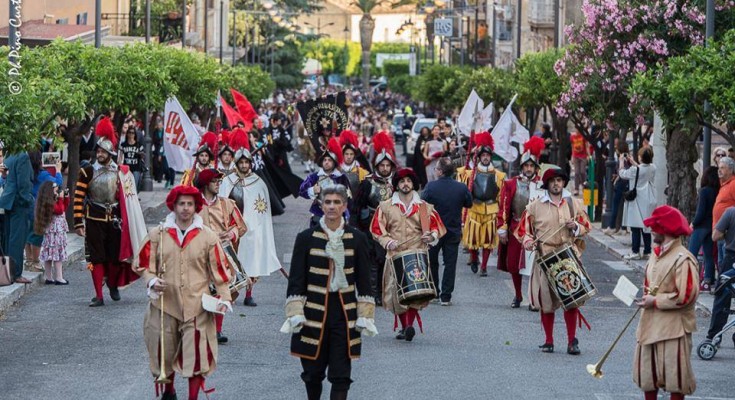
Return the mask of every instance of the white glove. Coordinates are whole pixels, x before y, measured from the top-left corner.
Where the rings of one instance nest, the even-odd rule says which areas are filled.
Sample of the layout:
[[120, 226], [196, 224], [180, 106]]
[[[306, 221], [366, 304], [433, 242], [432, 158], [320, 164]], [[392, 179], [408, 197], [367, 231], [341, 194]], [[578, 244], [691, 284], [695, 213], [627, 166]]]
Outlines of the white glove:
[[306, 320], [303, 315], [294, 315], [296, 316], [289, 317], [284, 323], [280, 329], [281, 333], [291, 334], [300, 332], [303, 325]]
[[221, 300], [218, 300], [218, 307], [219, 309], [219, 305], [224, 304], [227, 308], [228, 312], [233, 312], [231, 302], [223, 300], [219, 299]]
[[160, 296], [160, 295], [157, 291], [153, 290], [153, 286], [159, 281], [159, 278], [154, 277], [148, 282], [147, 287], [147, 293], [148, 297], [152, 300], [157, 300]]
[[376, 336], [378, 333], [376, 326], [374, 324], [374, 319], [371, 318], [359, 317], [356, 322], [355, 325], [357, 331], [366, 336], [371, 337]]

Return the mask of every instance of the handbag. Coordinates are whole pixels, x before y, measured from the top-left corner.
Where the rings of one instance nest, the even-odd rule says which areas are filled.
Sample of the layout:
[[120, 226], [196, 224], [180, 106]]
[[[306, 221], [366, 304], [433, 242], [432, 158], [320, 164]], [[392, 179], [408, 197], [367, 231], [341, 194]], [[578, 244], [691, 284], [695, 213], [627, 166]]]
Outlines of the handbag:
[[639, 174], [640, 168], [641, 167], [636, 167], [636, 171], [634, 187], [633, 189], [625, 191], [623, 194], [625, 201], [633, 201], [636, 199], [637, 195], [637, 189], [636, 191]]
[[8, 286], [14, 283], [13, 274], [14, 276], [15, 267], [13, 259], [10, 257], [5, 255], [1, 247], [0, 248], [0, 286]]

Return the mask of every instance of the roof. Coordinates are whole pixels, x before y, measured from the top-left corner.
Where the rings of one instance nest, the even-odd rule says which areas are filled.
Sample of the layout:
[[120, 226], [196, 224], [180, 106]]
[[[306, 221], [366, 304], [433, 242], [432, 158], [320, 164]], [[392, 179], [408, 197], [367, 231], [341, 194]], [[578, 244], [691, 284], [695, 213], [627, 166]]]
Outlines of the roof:
[[[44, 24], [43, 20], [30, 20], [22, 22], [21, 32], [22, 30], [22, 40], [35, 40], [52, 41], [57, 38], [60, 37], [66, 40], [72, 40], [90, 33], [94, 34], [94, 26], [90, 25], [49, 24]], [[0, 37], [8, 38], [9, 26], [0, 27]], [[105, 26], [101, 29], [105, 30]]]

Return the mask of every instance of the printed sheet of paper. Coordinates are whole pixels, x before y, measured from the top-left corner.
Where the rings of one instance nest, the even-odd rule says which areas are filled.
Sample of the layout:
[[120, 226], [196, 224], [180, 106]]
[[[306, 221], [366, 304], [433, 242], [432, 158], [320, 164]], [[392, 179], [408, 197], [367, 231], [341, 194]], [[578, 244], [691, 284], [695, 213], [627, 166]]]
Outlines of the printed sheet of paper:
[[613, 291], [613, 295], [616, 297], [628, 306], [631, 306], [633, 303], [639, 290], [639, 288], [623, 275], [621, 275], [618, 281], [616, 286]]
[[217, 311], [217, 307], [219, 300], [216, 298], [212, 296], [205, 293], [202, 296], [202, 305], [205, 311], [206, 311], [219, 314], [224, 314], [223, 312]]

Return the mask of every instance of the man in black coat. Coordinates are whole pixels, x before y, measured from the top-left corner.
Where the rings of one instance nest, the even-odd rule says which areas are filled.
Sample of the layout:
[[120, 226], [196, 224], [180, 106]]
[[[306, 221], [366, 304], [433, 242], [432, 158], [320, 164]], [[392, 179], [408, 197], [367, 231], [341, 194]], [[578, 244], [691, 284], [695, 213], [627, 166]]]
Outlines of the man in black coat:
[[280, 332], [291, 333], [291, 354], [301, 359], [303, 370], [301, 378], [305, 382], [308, 400], [320, 399], [325, 372], [332, 385], [330, 399], [346, 399], [351, 382], [351, 359], [359, 358], [361, 347], [361, 332], [368, 336], [377, 334], [374, 322], [375, 303], [370, 282], [370, 269], [367, 238], [362, 232], [346, 224], [343, 215], [348, 203], [348, 192], [344, 185], [339, 184], [322, 189], [320, 194], [321, 206], [324, 215], [315, 226], [299, 233], [295, 241], [290, 270], [285, 310], [287, 319]]
[[450, 158], [444, 157], [439, 159], [435, 172], [439, 179], [429, 182], [422, 194], [422, 199], [433, 205], [439, 214], [447, 230], [446, 234], [440, 239], [438, 244], [429, 249], [429, 253], [431, 272], [439, 290], [439, 250], [442, 252], [444, 268], [439, 295], [441, 305], [447, 306], [451, 305], [451, 298], [454, 287], [459, 246], [462, 234], [461, 220], [462, 216], [462, 208], [470, 208], [473, 203], [472, 197], [467, 187], [454, 179], [455, 167]]

